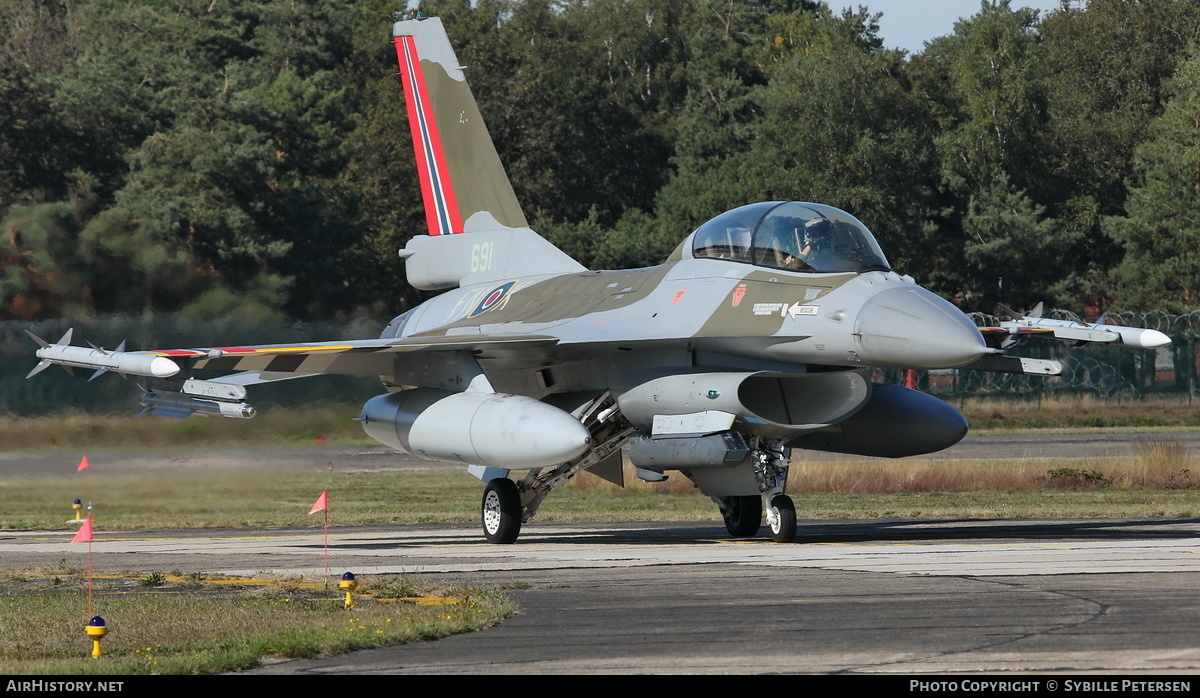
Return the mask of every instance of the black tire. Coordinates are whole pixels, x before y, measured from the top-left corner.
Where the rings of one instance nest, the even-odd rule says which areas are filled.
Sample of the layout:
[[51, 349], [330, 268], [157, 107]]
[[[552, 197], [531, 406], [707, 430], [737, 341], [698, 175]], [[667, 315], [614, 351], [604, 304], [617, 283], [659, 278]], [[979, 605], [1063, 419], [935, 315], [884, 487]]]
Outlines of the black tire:
[[736, 538], [742, 538], [755, 536], [761, 527], [762, 517], [762, 500], [760, 496], [753, 495], [749, 496], [733, 496], [726, 499], [726, 508], [722, 513], [726, 527], [730, 535]]
[[797, 523], [794, 502], [788, 495], [776, 495], [771, 501], [771, 507], [775, 516], [770, 517], [771, 521], [772, 538], [776, 543], [791, 543], [795, 541]]
[[498, 478], [489, 482], [484, 491], [481, 507], [483, 531], [487, 542], [495, 544], [510, 544], [516, 541], [520, 532], [522, 516], [521, 498], [515, 482], [506, 478]]

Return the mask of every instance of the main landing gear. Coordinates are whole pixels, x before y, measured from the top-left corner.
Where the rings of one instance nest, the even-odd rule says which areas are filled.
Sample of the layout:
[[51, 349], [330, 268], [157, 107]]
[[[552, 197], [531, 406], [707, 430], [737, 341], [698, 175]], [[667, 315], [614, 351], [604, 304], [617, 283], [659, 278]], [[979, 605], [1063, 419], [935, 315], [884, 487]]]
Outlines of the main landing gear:
[[592, 447], [584, 454], [571, 461], [552, 467], [531, 469], [519, 483], [509, 479], [507, 475], [489, 480], [485, 487], [481, 505], [483, 531], [487, 542], [495, 544], [511, 544], [517, 540], [523, 523], [531, 518], [549, 493], [579, 473], [616, 454], [633, 433], [635, 429], [619, 416], [615, 401], [609, 393], [604, 393], [575, 412], [592, 436]]
[[790, 457], [790, 449], [777, 440], [756, 439], [750, 455], [754, 469], [755, 479], [761, 494], [720, 497], [713, 497], [721, 510], [725, 525], [730, 535], [736, 538], [754, 537], [759, 532], [764, 511], [774, 542], [790, 543], [795, 541], [797, 523], [795, 507], [792, 499], [784, 493]]
[[756, 536], [761, 526], [763, 509], [760, 496], [748, 495], [750, 496], [733, 496], [725, 498], [720, 502], [725, 525], [730, 535], [736, 538], [744, 538]]
[[772, 532], [772, 539], [779, 543], [793, 543], [796, 535], [796, 512], [792, 499], [784, 493], [790, 460], [791, 450], [779, 440], [769, 439], [755, 439], [754, 448], [751, 452], [755, 474], [767, 520]]
[[735, 538], [748, 538], [756, 536], [761, 528], [764, 510], [774, 541], [782, 543], [790, 543], [795, 541], [797, 523], [795, 507], [792, 499], [786, 494], [773, 494], [769, 506], [763, 507], [764, 496], [751, 495], [726, 497], [719, 500], [725, 525], [730, 535]]
[[522, 508], [521, 497], [516, 484], [507, 478], [498, 478], [488, 482], [485, 488], [482, 503], [482, 519], [485, 538], [489, 543], [500, 544], [509, 544], [515, 542], [519, 535], [522, 523]]

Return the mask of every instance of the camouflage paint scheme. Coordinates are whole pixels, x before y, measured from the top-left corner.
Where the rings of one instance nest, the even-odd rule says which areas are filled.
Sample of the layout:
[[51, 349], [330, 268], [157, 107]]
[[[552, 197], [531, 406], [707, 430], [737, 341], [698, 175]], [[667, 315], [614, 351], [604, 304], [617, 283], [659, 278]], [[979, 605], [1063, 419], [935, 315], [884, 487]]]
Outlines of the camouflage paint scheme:
[[[139, 353], [101, 352], [106, 366], [142, 366], [146, 357], [165, 357], [180, 366], [177, 377], [152, 377], [141, 400], [148, 413], [254, 416], [245, 401], [246, 385], [326, 374], [379, 375], [387, 391], [365, 403], [363, 427], [375, 439], [427, 459], [464, 463], [486, 483], [481, 511], [487, 539], [509, 544], [551, 491], [585, 469], [623, 485], [621, 451], [627, 444], [638, 476], [653, 481], [677, 470], [714, 499], [732, 536], [755, 535], [765, 512], [775, 541], [789, 542], [795, 535], [795, 508], [783, 490], [793, 447], [895, 457], [940, 450], [960, 440], [968, 426], [955, 408], [911, 389], [870, 383], [868, 368], [958, 368], [1054, 374], [1057, 364], [1003, 356], [1005, 339], [1038, 331], [1076, 340], [1159, 346], [1160, 338], [1018, 316], [1001, 328], [984, 328], [992, 342], [951, 304], [889, 268], [870, 232], [846, 212], [818, 204], [764, 201], [724, 213], [690, 234], [661, 266], [623, 271], [588, 271], [528, 227], [440, 20], [423, 18], [395, 23], [393, 34], [430, 231], [415, 237], [401, 251], [410, 285], [446, 292], [395, 318], [380, 338], [338, 342], [166, 350]], [[42, 342], [36, 372], [70, 354], [69, 333], [56, 346]], [[230, 375], [200, 381], [193, 371], [235, 371]], [[831, 254], [833, 267], [817, 263], [821, 252]], [[518, 483], [508, 478], [511, 471], [527, 472]], [[835, 235], [854, 245], [836, 247]]]

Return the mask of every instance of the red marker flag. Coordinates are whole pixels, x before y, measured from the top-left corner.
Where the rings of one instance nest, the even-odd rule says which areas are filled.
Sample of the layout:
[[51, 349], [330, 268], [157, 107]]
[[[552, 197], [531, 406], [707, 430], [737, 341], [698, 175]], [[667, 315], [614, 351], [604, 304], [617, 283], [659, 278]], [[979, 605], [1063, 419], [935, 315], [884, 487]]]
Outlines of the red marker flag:
[[90, 465], [87, 457], [83, 456], [79, 465], [76, 472], [80, 472], [90, 467]]
[[327, 510], [328, 500], [328, 491], [323, 491], [311, 509], [307, 514], [311, 515], [320, 511]]
[[71, 542], [71, 545], [85, 541], [89, 541], [93, 539], [93, 535], [91, 517], [89, 516], [83, 523]]

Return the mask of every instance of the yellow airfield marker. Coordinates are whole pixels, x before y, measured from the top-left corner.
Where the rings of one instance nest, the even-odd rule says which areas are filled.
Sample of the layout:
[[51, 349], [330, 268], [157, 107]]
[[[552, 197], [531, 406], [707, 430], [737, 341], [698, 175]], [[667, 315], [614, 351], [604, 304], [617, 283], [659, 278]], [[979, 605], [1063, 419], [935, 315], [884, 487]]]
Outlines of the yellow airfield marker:
[[98, 659], [102, 656], [101, 640], [108, 632], [105, 620], [100, 616], [96, 614], [90, 621], [85, 630], [88, 636], [92, 638], [93, 644], [91, 653], [93, 658]]
[[357, 587], [357, 582], [353, 573], [349, 572], [345, 572], [341, 580], [338, 585], [339, 590], [345, 591], [345, 598], [344, 607], [347, 609], [354, 609], [354, 604], [352, 591]]

